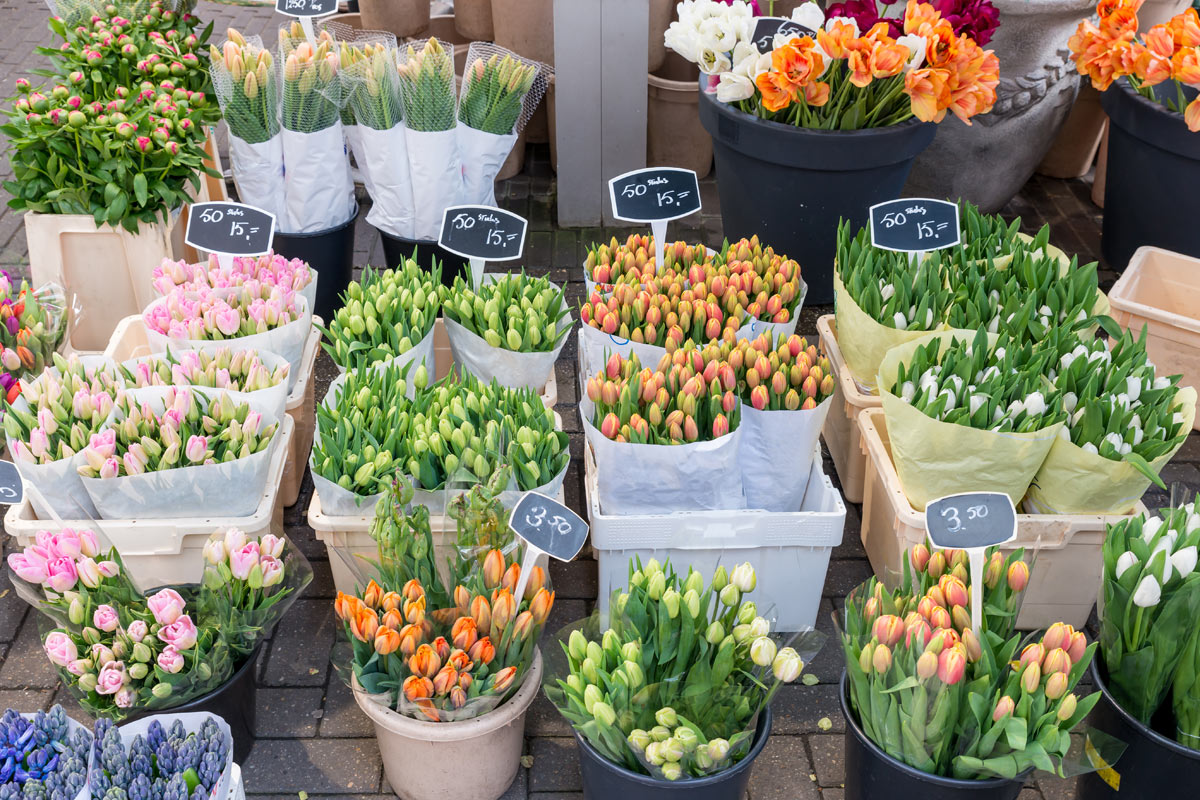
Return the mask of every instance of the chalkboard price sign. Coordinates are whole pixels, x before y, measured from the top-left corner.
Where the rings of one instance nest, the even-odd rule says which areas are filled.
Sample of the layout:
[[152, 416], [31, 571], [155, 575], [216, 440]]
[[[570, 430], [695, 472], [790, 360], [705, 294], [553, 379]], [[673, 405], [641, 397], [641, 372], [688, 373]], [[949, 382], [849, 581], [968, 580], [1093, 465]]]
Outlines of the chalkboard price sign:
[[928, 503], [925, 512], [927, 534], [936, 547], [961, 549], [982, 548], [1005, 543], [1015, 538], [1017, 530], [1016, 512], [1011, 500], [1007, 494], [996, 492], [977, 492], [953, 495], [940, 498]]
[[338, 0], [276, 0], [275, 7], [277, 12], [294, 17], [315, 17], [329, 15], [338, 11]]
[[9, 461], [0, 461], [0, 505], [15, 505], [21, 503], [23, 496], [23, 484], [15, 464]]
[[268, 252], [271, 247], [275, 223], [274, 215], [251, 206], [230, 202], [207, 202], [191, 205], [185, 239], [186, 243], [206, 252], [229, 256], [253, 256]]
[[575, 513], [555, 500], [536, 492], [529, 492], [524, 495], [510, 513], [509, 526], [534, 548], [562, 561], [569, 561], [578, 553], [586, 540], [588, 529], [587, 523]]
[[613, 214], [618, 219], [631, 222], [663, 222], [687, 216], [700, 210], [701, 204], [697, 175], [691, 170], [669, 167], [660, 167], [633, 171], [613, 178], [609, 183]]
[[815, 32], [804, 26], [790, 19], [782, 17], [759, 17], [756, 22], [753, 34], [753, 40], [759, 53], [768, 53], [774, 49], [774, 39], [777, 34], [781, 34], [794, 38], [799, 38], [805, 36], [816, 37]]
[[489, 261], [515, 260], [521, 257], [527, 228], [527, 221], [518, 215], [498, 208], [486, 206], [452, 206], [445, 209], [439, 237], [439, 245], [449, 251], [470, 259]]
[[925, 252], [957, 245], [961, 240], [958, 205], [951, 202], [921, 198], [904, 198], [877, 204], [870, 208], [870, 226], [872, 245], [882, 249], [905, 252]]

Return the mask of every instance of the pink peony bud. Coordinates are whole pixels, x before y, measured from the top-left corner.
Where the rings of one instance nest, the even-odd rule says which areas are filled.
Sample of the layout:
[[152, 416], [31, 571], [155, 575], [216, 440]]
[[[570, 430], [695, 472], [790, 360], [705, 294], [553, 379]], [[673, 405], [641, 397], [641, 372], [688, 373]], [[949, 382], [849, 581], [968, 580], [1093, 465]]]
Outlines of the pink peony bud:
[[172, 674], [175, 674], [181, 671], [184, 665], [184, 658], [175, 645], [168, 644], [159, 654], [157, 658], [157, 664], [165, 671]]
[[189, 615], [184, 614], [178, 617], [174, 622], [161, 628], [158, 632], [158, 639], [169, 645], [173, 645], [179, 650], [186, 650], [194, 646], [197, 640], [198, 632]]
[[68, 634], [62, 631], [53, 631], [47, 635], [43, 647], [49, 660], [57, 666], [66, 667], [78, 660], [78, 651], [74, 642]]
[[180, 594], [171, 588], [164, 588], [147, 599], [147, 604], [156, 621], [161, 625], [169, 625], [177, 620], [183, 613], [185, 604]]

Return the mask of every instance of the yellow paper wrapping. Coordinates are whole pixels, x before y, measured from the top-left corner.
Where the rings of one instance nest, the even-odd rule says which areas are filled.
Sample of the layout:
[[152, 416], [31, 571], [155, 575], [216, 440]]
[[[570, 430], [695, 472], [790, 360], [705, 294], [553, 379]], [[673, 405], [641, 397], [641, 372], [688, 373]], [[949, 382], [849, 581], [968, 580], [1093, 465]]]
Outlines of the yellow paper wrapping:
[[[877, 379], [895, 466], [905, 495], [915, 509], [923, 511], [930, 501], [946, 495], [976, 491], [999, 491], [1008, 494], [1015, 505], [1020, 502], [1057, 436], [1062, 422], [1031, 433], [996, 432], [943, 422], [929, 417], [887, 390], [895, 382], [900, 363], [908, 363], [919, 346], [936, 338], [946, 343], [955, 338], [969, 340], [974, 334], [956, 330], [930, 334], [891, 349], [883, 357]], [[998, 336], [989, 334], [989, 344], [994, 344]]]
[[[1128, 514], [1152, 483], [1144, 474], [1127, 462], [1111, 460], [1084, 450], [1070, 441], [1057, 438], [1028, 491], [1026, 505], [1031, 513], [1050, 514]], [[1197, 392], [1193, 387], [1180, 387], [1173, 410], [1183, 414], [1185, 431], [1191, 430], [1196, 414]], [[1149, 463], [1155, 474], [1159, 473], [1182, 445], [1182, 440], [1177, 447]]]

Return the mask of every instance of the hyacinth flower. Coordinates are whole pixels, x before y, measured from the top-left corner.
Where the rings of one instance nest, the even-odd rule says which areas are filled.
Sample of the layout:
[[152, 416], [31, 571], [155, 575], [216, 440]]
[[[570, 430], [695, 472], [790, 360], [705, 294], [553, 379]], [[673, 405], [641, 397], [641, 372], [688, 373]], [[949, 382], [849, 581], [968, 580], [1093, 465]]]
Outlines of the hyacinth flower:
[[279, 423], [268, 423], [246, 403], [235, 404], [227, 393], [210, 402], [186, 388], [170, 387], [165, 398], [165, 410], [160, 413], [149, 405], [124, 400], [119, 407], [119, 419], [113, 421], [82, 450], [86, 461], [77, 468], [80, 475], [90, 479], [107, 479], [175, 468], [225, 463], [261, 452], [271, 445]]
[[293, 290], [249, 280], [237, 288], [228, 290], [202, 289], [196, 292], [177, 289], [148, 308], [142, 316], [147, 329], [174, 339], [187, 340], [223, 340], [243, 337], [279, 328], [303, 317], [302, 301]]
[[732, 366], [711, 347], [703, 351], [689, 343], [663, 357], [656, 369], [643, 368], [635, 353], [626, 359], [617, 354], [610, 355], [603, 370], [588, 380], [585, 393], [595, 406], [591, 422], [605, 437], [615, 441], [642, 444], [673, 445], [718, 439], [736, 429], [740, 420], [740, 406], [736, 392], [737, 378]]
[[530, 277], [523, 273], [516, 275], [505, 275], [474, 290], [461, 276], [457, 278], [445, 301], [443, 308], [445, 315], [485, 340], [491, 346], [517, 352], [552, 352], [570, 331], [570, 326], [561, 324], [569, 313], [563, 302], [563, 291], [551, 285], [549, 279]]
[[236, 288], [249, 281], [256, 281], [265, 286], [277, 286], [283, 289], [298, 292], [310, 285], [317, 277], [316, 271], [305, 262], [297, 258], [289, 259], [281, 255], [270, 252], [264, 255], [248, 257], [242, 256], [232, 257], [229, 269], [222, 268], [216, 256], [210, 256], [206, 263], [191, 264], [185, 261], [173, 261], [166, 258], [153, 272], [153, 283], [156, 290], [163, 295], [169, 295], [174, 289], [182, 287], [190, 291], [201, 291], [204, 287], [218, 289]]
[[119, 729], [106, 719], [99, 719], [93, 728], [95, 763], [88, 782], [93, 796], [99, 798], [142, 800], [161, 797], [165, 800], [206, 800], [217, 787], [227, 768], [232, 747], [232, 737], [220, 728], [213, 717], [208, 716], [197, 731], [188, 732], [177, 718], [166, 729], [159, 718], [152, 718], [146, 734], [136, 734], [128, 745], [122, 739]]
[[257, 352], [223, 347], [210, 351], [186, 351], [179, 353], [170, 352], [141, 359], [132, 365], [121, 365], [120, 369], [130, 387], [165, 386], [195, 386], [223, 389], [238, 392], [253, 392], [279, 385], [287, 381], [290, 365], [284, 362], [271, 370], [266, 366]]
[[32, 464], [44, 464], [70, 457], [86, 448], [113, 410], [116, 401], [124, 399], [119, 375], [110, 367], [85, 367], [76, 355], [65, 357], [54, 354], [54, 364], [58, 372], [45, 371], [35, 379], [22, 385], [21, 395], [28, 405], [25, 409], [10, 406], [4, 417], [4, 432], [11, 441], [14, 460]]
[[655, 263], [655, 243], [652, 236], [644, 234], [632, 234], [621, 244], [614, 236], [608, 243], [593, 244], [589, 246], [584, 265], [585, 273], [589, 279], [598, 284], [606, 285], [628, 283], [636, 285], [646, 282], [652, 278], [668, 278], [680, 275], [686, 276], [693, 265], [708, 265], [714, 258], [702, 244], [691, 245], [681, 240], [665, 244], [662, 268]]
[[47, 712], [40, 710], [27, 718], [10, 708], [0, 718], [0, 799], [9, 800], [72, 800], [86, 787], [89, 751], [92, 744], [91, 734], [84, 728], [71, 729], [68, 718], [62, 707], [56, 704]]

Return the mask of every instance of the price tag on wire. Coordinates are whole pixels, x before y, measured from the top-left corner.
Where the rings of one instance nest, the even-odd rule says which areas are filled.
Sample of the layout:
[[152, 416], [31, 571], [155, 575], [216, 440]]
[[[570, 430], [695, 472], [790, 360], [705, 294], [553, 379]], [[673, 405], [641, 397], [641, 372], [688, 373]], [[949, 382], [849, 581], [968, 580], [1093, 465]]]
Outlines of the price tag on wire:
[[231, 268], [233, 256], [256, 256], [270, 251], [276, 222], [274, 215], [252, 206], [230, 202], [205, 202], [191, 205], [185, 237], [185, 243], [205, 252], [216, 254], [223, 270]]
[[916, 259], [924, 253], [961, 244], [961, 234], [958, 205], [952, 202], [923, 198], [905, 198], [879, 203], [869, 208], [871, 245], [883, 249], [913, 254]]
[[610, 197], [614, 218], [630, 222], [650, 223], [655, 243], [656, 264], [662, 265], [667, 222], [694, 214], [702, 208], [697, 175], [693, 170], [670, 167], [657, 167], [632, 171], [613, 178], [609, 181]]
[[815, 38], [816, 33], [805, 26], [785, 17], [757, 17], [753, 32], [752, 39], [759, 53], [765, 54], [771, 52], [774, 48], [775, 35], [780, 34], [793, 38], [808, 36]]
[[525, 584], [536, 559], [544, 552], [559, 561], [570, 561], [579, 552], [586, 540], [589, 528], [587, 522], [558, 501], [536, 492], [527, 492], [510, 512], [509, 527], [527, 543], [519, 584], [513, 595], [518, 598], [523, 596]]
[[463, 205], [447, 207], [444, 212], [438, 242], [442, 248], [469, 259], [471, 265], [473, 285], [478, 288], [486, 261], [501, 261], [518, 259], [522, 256], [528, 221], [516, 214], [495, 207]]
[[1016, 511], [1009, 496], [1000, 492], [972, 492], [941, 497], [928, 503], [925, 510], [925, 527], [930, 540], [935, 547], [942, 549], [952, 548], [966, 550], [969, 559], [971, 582], [971, 609], [973, 630], [979, 634], [981, 620], [983, 575], [986, 548], [1012, 541], [1017, 536], [1017, 520]]
[[312, 18], [333, 14], [338, 11], [338, 0], [275, 0], [275, 8], [277, 12], [289, 16], [299, 18], [306, 37], [310, 44], [315, 45]]

